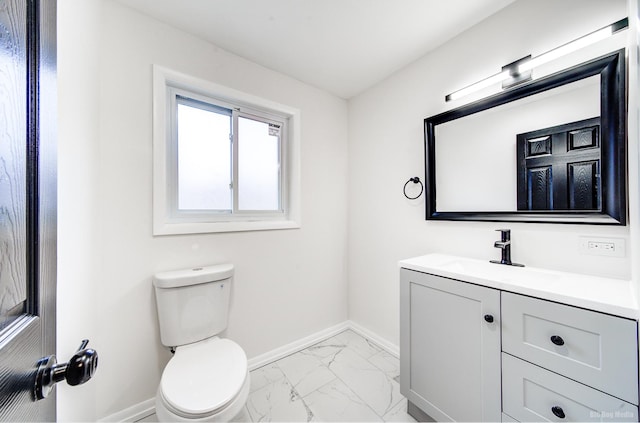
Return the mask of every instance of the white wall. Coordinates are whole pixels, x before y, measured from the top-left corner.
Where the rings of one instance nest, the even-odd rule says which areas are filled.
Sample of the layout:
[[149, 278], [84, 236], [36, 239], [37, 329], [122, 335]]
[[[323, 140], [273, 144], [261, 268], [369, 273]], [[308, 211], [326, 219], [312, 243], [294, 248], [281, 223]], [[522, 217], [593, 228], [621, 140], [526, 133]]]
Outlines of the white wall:
[[[60, 228], [58, 350], [61, 358], [71, 354], [83, 336], [88, 336], [101, 357], [95, 379], [81, 388], [59, 390], [58, 419], [63, 420], [96, 420], [153, 397], [170, 353], [160, 345], [151, 277], [155, 272], [230, 261], [236, 266], [229, 328], [225, 335], [241, 344], [250, 358], [347, 320], [346, 238], [347, 208], [347, 106], [345, 101], [243, 59], [108, 0], [60, 0], [59, 9]], [[295, 230], [152, 237], [152, 63], [300, 109], [301, 113], [302, 229]], [[68, 302], [73, 298], [84, 299], [78, 310]], [[78, 395], [85, 395], [84, 404], [76, 411]]]
[[[99, 260], [98, 217], [99, 198], [97, 164], [99, 160], [99, 48], [100, 34], [94, 29], [100, 26], [100, 3], [95, 1], [77, 0], [58, 0], [58, 113], [58, 271], [57, 294], [57, 361], [65, 361], [70, 358], [84, 337], [90, 339], [90, 348], [98, 345], [98, 302], [96, 288], [100, 282], [97, 265]], [[58, 401], [58, 420], [92, 421], [96, 419], [95, 409], [97, 384], [89, 383], [73, 388], [62, 382], [56, 386]], [[104, 356], [99, 356], [101, 371], [104, 364]]]
[[[631, 250], [623, 259], [581, 255], [578, 248], [579, 237], [585, 235], [623, 238], [629, 248], [629, 227], [544, 224], [425, 221], [424, 196], [414, 202], [404, 198], [401, 188], [410, 177], [424, 175], [423, 119], [468, 102], [468, 98], [447, 105], [444, 101], [445, 95], [499, 71], [503, 66], [529, 54], [536, 55], [594, 30], [627, 16], [625, 0], [517, 1], [349, 102], [349, 315], [351, 320], [397, 344], [399, 328], [398, 283], [397, 260], [434, 252], [442, 252], [487, 260], [499, 258], [499, 251], [492, 246], [498, 235], [494, 230], [503, 227], [512, 228], [513, 260], [530, 266], [624, 278], [631, 277]], [[630, 200], [633, 217], [637, 206], [638, 194], [631, 191]], [[622, 42], [626, 44], [626, 35], [621, 35]], [[637, 143], [637, 137], [629, 142]]]

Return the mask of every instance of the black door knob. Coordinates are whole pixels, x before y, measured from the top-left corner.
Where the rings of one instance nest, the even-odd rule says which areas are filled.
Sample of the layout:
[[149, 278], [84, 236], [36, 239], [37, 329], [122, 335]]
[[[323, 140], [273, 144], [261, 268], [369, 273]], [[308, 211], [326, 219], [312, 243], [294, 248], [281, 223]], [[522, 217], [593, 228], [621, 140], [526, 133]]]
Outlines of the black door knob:
[[495, 322], [494, 321], [494, 317], [492, 315], [488, 314], [486, 315], [484, 315], [484, 320], [489, 323]]
[[97, 368], [98, 362], [98, 356], [96, 351], [90, 348], [85, 348], [89, 340], [85, 340], [78, 351], [75, 353], [66, 365], [65, 378], [68, 384], [73, 386], [85, 383], [87, 381], [93, 376]]
[[562, 408], [558, 406], [553, 406], [551, 409], [552, 413], [557, 417], [561, 419], [563, 419], [565, 418], [565, 414]]
[[552, 343], [558, 346], [562, 346], [565, 343], [562, 337], [554, 335], [555, 336], [551, 336], [550, 339]]
[[66, 379], [67, 383], [73, 386], [85, 383], [93, 376], [97, 368], [98, 362], [98, 355], [96, 351], [90, 348], [86, 348], [89, 341], [83, 340], [78, 350], [67, 363], [58, 364], [55, 355], [48, 356], [40, 360], [36, 375], [36, 379], [34, 389], [34, 395], [37, 400], [46, 398], [53, 388], [56, 383]]

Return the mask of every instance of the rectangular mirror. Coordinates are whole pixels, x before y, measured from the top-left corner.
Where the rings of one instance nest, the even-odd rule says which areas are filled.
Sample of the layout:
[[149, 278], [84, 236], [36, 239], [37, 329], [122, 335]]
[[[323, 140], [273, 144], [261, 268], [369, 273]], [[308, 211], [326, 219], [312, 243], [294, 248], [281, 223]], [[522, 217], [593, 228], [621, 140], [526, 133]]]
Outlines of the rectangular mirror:
[[426, 219], [584, 223], [626, 225], [626, 108], [625, 51], [616, 52], [453, 110], [425, 119]]

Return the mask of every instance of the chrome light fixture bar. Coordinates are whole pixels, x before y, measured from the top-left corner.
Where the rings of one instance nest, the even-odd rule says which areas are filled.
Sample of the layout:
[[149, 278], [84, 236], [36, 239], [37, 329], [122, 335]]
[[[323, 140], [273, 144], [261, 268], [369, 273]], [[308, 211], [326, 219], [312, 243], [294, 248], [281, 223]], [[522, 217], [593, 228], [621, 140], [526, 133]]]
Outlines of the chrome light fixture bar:
[[[531, 79], [530, 77], [522, 78], [523, 75], [540, 65], [551, 61], [604, 39], [622, 30], [628, 28], [628, 18], [625, 18], [612, 24], [592, 32], [584, 36], [569, 42], [533, 58], [529, 56], [504, 67], [502, 71], [489, 77], [454, 92], [446, 96], [445, 101], [450, 101], [458, 99], [492, 85], [503, 82], [503, 88], [508, 88], [527, 81]], [[518, 80], [514, 83], [510, 80]]]

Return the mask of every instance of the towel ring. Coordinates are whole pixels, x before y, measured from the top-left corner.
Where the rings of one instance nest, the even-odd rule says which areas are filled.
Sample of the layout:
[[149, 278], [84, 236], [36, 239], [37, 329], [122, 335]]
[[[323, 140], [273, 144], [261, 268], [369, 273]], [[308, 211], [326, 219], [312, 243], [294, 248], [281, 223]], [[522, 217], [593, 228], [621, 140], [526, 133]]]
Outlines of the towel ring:
[[[413, 177], [408, 180], [404, 185], [403, 192], [406, 198], [410, 200], [414, 200], [420, 197], [422, 194], [424, 190], [424, 186], [422, 182], [419, 177]], [[414, 197], [412, 197], [408, 196], [406, 191], [407, 189], [407, 185], [410, 183], [408, 182], [412, 182], [416, 184], [420, 183], [420, 191], [418, 195]]]

